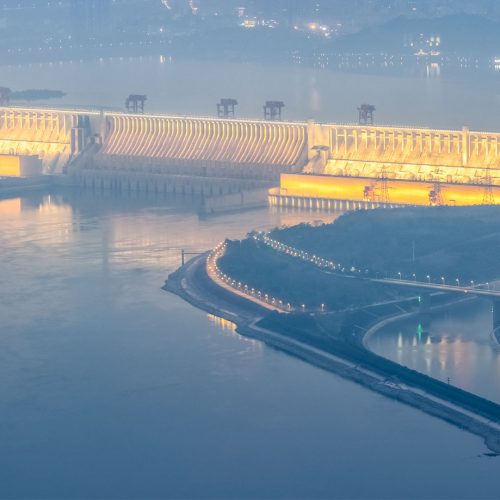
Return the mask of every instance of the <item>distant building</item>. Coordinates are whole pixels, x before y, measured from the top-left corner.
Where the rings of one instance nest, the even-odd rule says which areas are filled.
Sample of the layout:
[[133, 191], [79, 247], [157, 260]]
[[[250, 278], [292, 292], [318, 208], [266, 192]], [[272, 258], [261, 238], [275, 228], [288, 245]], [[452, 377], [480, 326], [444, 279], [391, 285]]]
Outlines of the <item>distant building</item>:
[[71, 10], [72, 32], [73, 38], [78, 41], [101, 39], [106, 36], [109, 29], [111, 0], [71, 0]]

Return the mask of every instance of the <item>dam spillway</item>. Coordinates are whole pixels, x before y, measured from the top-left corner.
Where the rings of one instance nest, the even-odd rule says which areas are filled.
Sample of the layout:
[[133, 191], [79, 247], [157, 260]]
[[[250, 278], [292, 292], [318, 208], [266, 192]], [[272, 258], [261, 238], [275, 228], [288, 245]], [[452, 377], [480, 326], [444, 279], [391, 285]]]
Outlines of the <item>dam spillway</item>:
[[177, 117], [158, 115], [143, 115], [93, 110], [70, 110], [5, 107], [0, 109], [0, 154], [34, 154], [47, 161], [51, 155], [65, 155], [66, 160], [80, 153], [91, 143], [101, 145], [97, 154], [101, 162], [111, 158], [137, 158], [159, 160], [228, 165], [247, 165], [289, 170], [306, 164], [307, 126], [303, 123], [267, 122], [254, 120], [234, 120], [192, 117]]
[[442, 130], [406, 127], [389, 127], [308, 123], [308, 164], [301, 175], [282, 174], [279, 188], [270, 190], [270, 201], [272, 205], [307, 207], [339, 207], [373, 208], [377, 206], [414, 205], [468, 205], [500, 203], [500, 134], [493, 132], [476, 132], [464, 127], [460, 130]]
[[[44, 173], [65, 173], [83, 184], [122, 187], [135, 190], [140, 183], [148, 189], [166, 179], [181, 187], [182, 192], [209, 183], [216, 185], [219, 193], [225, 183], [236, 190], [277, 184], [282, 175], [281, 186], [270, 193], [273, 203], [286, 204], [295, 198], [340, 199], [376, 203], [419, 204], [436, 204], [474, 204], [484, 202], [486, 190], [490, 201], [500, 195], [500, 133], [474, 132], [465, 128], [458, 130], [439, 130], [420, 128], [322, 124], [314, 122], [278, 122], [126, 113], [92, 109], [53, 109], [0, 107], [0, 155], [35, 156], [41, 160]], [[163, 185], [160, 190], [170, 189]]]
[[105, 156], [141, 157], [156, 159], [166, 158], [199, 162], [218, 162], [228, 164], [292, 167], [298, 164], [306, 144], [306, 126], [299, 124], [275, 123], [218, 119], [164, 117], [113, 114], [107, 116], [107, 133], [101, 154]]
[[326, 144], [328, 153], [323, 162], [311, 163], [306, 172], [310, 173], [357, 177], [377, 177], [383, 173], [389, 178], [404, 180], [417, 180], [479, 184], [483, 182], [486, 170], [490, 169], [491, 178], [500, 183], [500, 133], [474, 132], [466, 128], [459, 130], [440, 130], [403, 127], [348, 126], [330, 124], [314, 126], [309, 133], [312, 145]]
[[59, 171], [69, 162], [71, 157], [75, 152], [75, 137], [72, 141], [72, 130], [78, 127], [79, 115], [75, 113], [64, 111], [26, 108], [0, 108], [0, 154], [14, 156], [36, 156], [43, 162], [44, 172], [49, 173]]

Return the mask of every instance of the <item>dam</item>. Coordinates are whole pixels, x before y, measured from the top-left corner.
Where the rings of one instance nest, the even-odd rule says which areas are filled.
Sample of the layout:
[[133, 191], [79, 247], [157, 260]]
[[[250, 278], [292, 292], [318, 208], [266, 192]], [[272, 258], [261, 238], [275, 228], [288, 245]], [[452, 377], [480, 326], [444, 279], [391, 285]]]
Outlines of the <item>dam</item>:
[[271, 204], [316, 208], [365, 208], [411, 204], [416, 205], [462, 205], [491, 204], [500, 199], [500, 133], [474, 132], [464, 127], [460, 130], [440, 130], [405, 127], [384, 127], [357, 125], [308, 124], [308, 164], [301, 175], [282, 175], [280, 187], [270, 191]]
[[136, 114], [94, 109], [64, 109], [1, 107], [0, 112], [0, 176], [10, 175], [12, 158], [27, 157], [38, 160], [41, 174], [64, 176], [74, 185], [102, 189], [212, 195], [236, 193], [254, 189], [269, 189], [269, 201], [273, 205], [334, 209], [416, 204], [421, 205], [452, 205], [491, 204], [500, 199], [500, 133], [474, 132], [464, 128], [457, 130], [440, 130], [405, 127], [388, 127], [252, 120]]

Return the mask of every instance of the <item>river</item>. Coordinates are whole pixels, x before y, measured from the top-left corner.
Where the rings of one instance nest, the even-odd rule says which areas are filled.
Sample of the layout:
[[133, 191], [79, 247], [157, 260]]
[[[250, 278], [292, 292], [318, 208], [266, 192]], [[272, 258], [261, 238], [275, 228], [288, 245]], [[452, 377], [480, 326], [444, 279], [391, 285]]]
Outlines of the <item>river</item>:
[[[84, 192], [58, 191], [0, 200], [0, 377], [0, 498], [121, 497], [334, 498], [481, 498], [498, 496], [498, 458], [487, 458], [482, 440], [447, 424], [235, 333], [233, 326], [207, 315], [161, 289], [166, 276], [180, 264], [180, 250], [203, 251], [225, 238], [242, 238], [248, 230], [321, 219], [331, 220], [335, 215], [263, 209], [202, 219], [189, 203]], [[149, 59], [138, 61], [71, 63], [53, 66], [53, 73], [44, 66], [7, 67], [2, 75], [10, 86], [61, 88], [68, 91], [67, 103], [120, 105], [122, 94], [142, 90], [150, 94], [149, 106], [160, 111], [171, 110], [210, 113], [212, 102], [234, 89], [217, 70], [206, 76], [194, 62], [170, 65]], [[298, 97], [306, 83], [336, 81], [356, 104], [364, 93], [349, 89], [348, 82], [356, 80], [363, 89], [377, 88], [379, 97], [403, 84], [395, 77], [364, 77], [296, 69], [284, 70], [284, 75], [252, 65], [255, 85], [241, 88], [255, 108], [273, 86], [289, 96], [296, 92], [301, 109], [288, 111], [301, 118], [317, 108], [319, 118], [327, 113], [308, 93], [305, 105]], [[336, 92], [321, 95], [320, 102], [327, 102], [331, 120], [336, 117], [334, 110], [346, 105]], [[408, 82], [423, 100], [433, 82], [416, 80]], [[249, 66], [232, 65], [237, 81], [249, 75]], [[199, 97], [200, 82], [190, 78], [201, 71], [206, 95]], [[289, 72], [297, 75], [293, 85], [285, 85]], [[380, 78], [391, 83], [385, 90], [376, 86]], [[452, 122], [452, 116], [435, 120]]]

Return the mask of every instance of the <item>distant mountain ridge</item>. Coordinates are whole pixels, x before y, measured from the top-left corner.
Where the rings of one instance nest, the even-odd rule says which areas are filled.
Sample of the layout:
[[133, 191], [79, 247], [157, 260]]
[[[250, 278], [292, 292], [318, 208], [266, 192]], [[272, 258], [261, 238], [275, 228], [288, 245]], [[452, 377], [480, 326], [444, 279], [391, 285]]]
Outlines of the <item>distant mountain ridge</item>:
[[[440, 36], [440, 42], [437, 49], [443, 53], [480, 54], [484, 56], [500, 55], [500, 23], [482, 17], [462, 14], [431, 19], [412, 19], [400, 17], [384, 24], [366, 29], [354, 34], [344, 36], [330, 43], [330, 48], [334, 51], [406, 53], [418, 50], [428, 36]], [[415, 43], [412, 47], [411, 42]]]
[[272, 29], [260, 27], [253, 29], [243, 29], [238, 27], [210, 30], [173, 37], [171, 48], [175, 55], [235, 59], [274, 60], [295, 54], [300, 58], [322, 53], [333, 54], [372, 54], [407, 55], [419, 53], [463, 56], [500, 57], [500, 23], [478, 16], [461, 14], [435, 18], [414, 18], [400, 17], [383, 24], [332, 40], [309, 33], [290, 30], [283, 27]]

